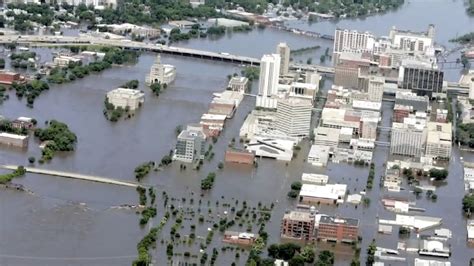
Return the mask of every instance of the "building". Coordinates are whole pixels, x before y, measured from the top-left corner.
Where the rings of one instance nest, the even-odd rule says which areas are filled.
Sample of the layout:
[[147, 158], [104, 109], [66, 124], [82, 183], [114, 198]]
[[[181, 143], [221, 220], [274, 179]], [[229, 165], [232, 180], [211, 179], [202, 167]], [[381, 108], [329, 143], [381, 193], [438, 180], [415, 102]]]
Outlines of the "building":
[[177, 142], [174, 155], [175, 160], [187, 163], [191, 163], [197, 160], [203, 159], [204, 155], [205, 143], [205, 136], [202, 131], [188, 128], [180, 133], [177, 138]]
[[368, 99], [369, 101], [380, 102], [382, 101], [384, 89], [385, 81], [385, 77], [380, 77], [372, 76], [369, 78], [368, 85]]
[[147, 85], [150, 85], [156, 83], [165, 84], [167, 85], [171, 83], [175, 80], [176, 76], [176, 69], [173, 65], [165, 64], [161, 64], [161, 62], [160, 55], [158, 55], [155, 62], [151, 67], [149, 75], [147, 75], [146, 80]]
[[324, 185], [327, 184], [329, 178], [327, 175], [311, 173], [303, 173], [302, 176], [302, 182], [305, 183]]
[[251, 139], [249, 143], [245, 145], [246, 150], [255, 153], [256, 156], [268, 158], [273, 158], [279, 160], [287, 161], [291, 161], [293, 154], [293, 150], [295, 142], [290, 140], [283, 139], [259, 137], [254, 137], [256, 138]]
[[343, 109], [323, 108], [320, 121], [320, 126], [334, 128], [338, 129], [345, 128], [353, 128], [353, 135], [358, 135], [360, 127], [360, 113], [352, 112], [348, 110]]
[[227, 117], [227, 115], [223, 114], [214, 114], [206, 113], [201, 116], [200, 124], [203, 128], [204, 132], [207, 137], [218, 136], [223, 129], [224, 129], [225, 121]]
[[293, 82], [291, 85], [289, 95], [291, 97], [298, 98], [307, 99], [311, 101], [313, 104], [319, 89], [318, 83], [314, 84], [315, 83], [307, 83]]
[[244, 77], [240, 77], [238, 76], [236, 77], [232, 77], [228, 84], [228, 88], [229, 88], [233, 91], [237, 91], [243, 93], [245, 93], [247, 90], [249, 86], [249, 82], [248, 78]]
[[225, 243], [249, 246], [253, 245], [258, 237], [258, 235], [252, 233], [242, 232], [224, 231], [224, 236], [222, 241]]
[[337, 147], [339, 143], [340, 129], [336, 128], [323, 127], [321, 126], [314, 129], [314, 145], [321, 145], [331, 147]]
[[414, 266], [451, 266], [451, 262], [447, 261], [446, 261], [428, 260], [419, 258], [415, 258], [414, 261]]
[[359, 32], [355, 30], [341, 29], [336, 29], [335, 34], [333, 52], [336, 58], [341, 52], [362, 53], [371, 53], [373, 49], [375, 41], [375, 37], [372, 33], [366, 32]]
[[400, 177], [400, 171], [401, 170], [397, 169], [387, 168], [389, 169], [386, 169], [385, 175], [383, 178], [383, 186], [389, 190], [389, 191], [393, 191], [397, 192], [400, 191], [400, 187], [402, 183], [402, 179]]
[[267, 54], [262, 57], [260, 65], [259, 91], [257, 99], [257, 107], [272, 108], [276, 107], [276, 99], [268, 99], [277, 94], [277, 90], [279, 77], [280, 65], [280, 61], [281, 59], [279, 54]]
[[144, 93], [138, 90], [125, 88], [118, 88], [108, 92], [107, 97], [108, 102], [114, 105], [115, 108], [120, 107], [124, 109], [128, 108], [133, 111], [139, 108], [144, 102], [145, 98]]
[[276, 54], [279, 54], [280, 56], [281, 62], [279, 74], [283, 76], [288, 74], [290, 57], [290, 50], [289, 46], [285, 43], [279, 43], [276, 50]]
[[473, 244], [474, 244], [474, 220], [468, 220], [467, 223], [467, 239], [468, 243]]
[[0, 71], [0, 84], [7, 85], [11, 85], [14, 83], [24, 83], [26, 82], [25, 78], [18, 73], [8, 71], [2, 70], [4, 71]]
[[412, 112], [413, 114], [413, 106], [409, 106], [405, 105], [395, 104], [394, 107], [393, 118], [392, 122], [402, 123], [404, 119], [408, 117]]
[[289, 136], [298, 137], [302, 137], [309, 136], [310, 132], [312, 110], [312, 106], [311, 101], [303, 99], [295, 98], [284, 99], [278, 100], [277, 106], [276, 119], [276, 129], [280, 131]]
[[22, 148], [24, 148], [28, 146], [28, 136], [14, 134], [3, 132], [1, 132], [0, 135], [0, 144], [10, 146]]
[[301, 202], [309, 204], [318, 204], [316, 203], [330, 204], [343, 203], [344, 199], [347, 189], [347, 185], [343, 184], [329, 184], [323, 185], [307, 184], [303, 184], [300, 191], [299, 197]]
[[449, 160], [451, 155], [452, 139], [452, 128], [451, 123], [446, 123], [428, 122], [427, 127], [426, 156], [435, 159], [445, 159]]
[[322, 167], [326, 167], [327, 164], [330, 156], [330, 151], [331, 147], [322, 145], [318, 145], [314, 144], [316, 145], [312, 145], [310, 151], [308, 155], [307, 162], [315, 166]]
[[392, 43], [393, 48], [409, 52], [424, 53], [428, 50], [427, 49], [432, 47], [434, 43], [434, 37], [435, 29], [433, 24], [430, 24], [428, 28], [427, 32], [413, 32], [409, 31], [399, 30], [394, 27], [390, 30], [389, 37]]
[[400, 92], [396, 92], [395, 103], [395, 105], [408, 106], [410, 107], [410, 112], [416, 112], [420, 111], [423, 112], [427, 112], [429, 108], [429, 98], [426, 96], [419, 96], [414, 93], [407, 91], [398, 91]]
[[361, 119], [361, 132], [360, 137], [366, 139], [372, 140], [376, 140], [377, 135], [378, 119], [376, 118], [365, 117]]
[[75, 56], [71, 56], [62, 55], [55, 57], [54, 56], [53, 63], [54, 65], [60, 67], [67, 67], [72, 63], [77, 64], [82, 62], [81, 58]]
[[405, 123], [393, 123], [392, 126], [391, 137], [390, 154], [418, 157], [422, 155], [424, 149], [426, 138], [426, 130], [424, 129], [424, 125], [412, 125]]
[[4, 4], [13, 3], [22, 3], [27, 4], [32, 3], [36, 4], [49, 3], [51, 4], [56, 3], [60, 4], [61, 3], [65, 3], [69, 5], [77, 6], [80, 4], [84, 4], [87, 6], [92, 6], [96, 9], [115, 8], [116, 8], [117, 4], [117, 0], [64, 0], [58, 1], [56, 2], [51, 0], [47, 1], [35, 0], [6, 0]]
[[319, 215], [316, 219], [317, 235], [317, 239], [319, 240], [336, 242], [353, 243], [358, 241], [358, 236], [359, 220], [350, 218], [346, 218], [331, 216], [323, 215]]
[[444, 72], [440, 70], [433, 64], [424, 63], [409, 61], [404, 61], [401, 66], [399, 70], [399, 77], [400, 87], [406, 90], [410, 90], [418, 95], [424, 96], [425, 95], [431, 98], [434, 94], [442, 93], [443, 90]]
[[228, 149], [225, 153], [225, 162], [233, 163], [246, 164], [252, 164], [254, 163], [255, 155], [252, 153], [244, 150]]
[[418, 252], [420, 255], [431, 256], [449, 258], [451, 254], [449, 247], [444, 242], [435, 240], [421, 240], [419, 250]]
[[315, 239], [315, 217], [312, 213], [296, 211], [292, 211], [284, 214], [281, 225], [281, 237], [285, 238], [298, 240], [311, 241]]
[[13, 120], [11, 124], [13, 128], [20, 129], [32, 129], [35, 125], [33, 118], [25, 117], [18, 117], [17, 119]]

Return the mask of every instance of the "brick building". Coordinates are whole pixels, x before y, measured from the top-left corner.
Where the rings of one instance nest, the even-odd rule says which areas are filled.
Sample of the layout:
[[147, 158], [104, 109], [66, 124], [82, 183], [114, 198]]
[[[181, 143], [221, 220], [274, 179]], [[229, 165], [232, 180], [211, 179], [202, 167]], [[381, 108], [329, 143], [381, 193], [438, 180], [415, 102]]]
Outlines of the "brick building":
[[345, 242], [350, 243], [358, 241], [358, 236], [359, 220], [350, 218], [345, 218], [322, 215], [316, 218], [317, 224], [317, 238], [320, 240], [338, 242]]

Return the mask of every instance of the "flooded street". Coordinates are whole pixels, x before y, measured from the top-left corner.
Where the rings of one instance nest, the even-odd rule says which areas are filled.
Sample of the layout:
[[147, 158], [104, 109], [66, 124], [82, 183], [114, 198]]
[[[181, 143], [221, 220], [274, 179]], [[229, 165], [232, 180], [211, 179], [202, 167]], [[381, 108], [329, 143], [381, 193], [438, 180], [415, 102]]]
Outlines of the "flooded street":
[[[134, 181], [134, 167], [146, 161], [158, 161], [175, 146], [176, 138], [175, 127], [199, 121], [201, 115], [207, 111], [213, 93], [223, 91], [228, 83], [227, 75], [241, 72], [238, 65], [166, 55], [161, 56], [163, 63], [176, 65], [177, 73], [176, 81], [157, 97], [144, 85], [144, 79], [155, 59], [155, 54], [143, 53], [135, 65], [116, 67], [68, 84], [54, 86], [36, 99], [33, 110], [27, 107], [24, 99], [20, 102], [12, 92], [9, 99], [0, 105], [0, 114], [8, 118], [23, 116], [36, 118], [41, 127], [45, 121], [54, 119], [65, 122], [78, 137], [76, 151], [69, 153], [59, 154], [50, 162], [39, 167]], [[131, 265], [137, 254], [136, 245], [149, 228], [140, 228], [138, 224], [139, 216], [132, 210], [111, 208], [123, 204], [138, 204], [138, 193], [131, 188], [32, 174], [27, 174], [13, 182], [22, 184], [34, 194], [2, 189], [0, 193], [0, 240], [0, 265]], [[365, 189], [369, 168], [330, 163], [326, 169], [314, 167], [305, 162], [309, 149], [309, 143], [304, 144], [296, 159], [289, 163], [266, 159], [258, 160], [258, 167], [226, 164], [223, 170], [217, 170], [218, 163], [224, 160], [224, 152], [233, 137], [238, 141], [239, 130], [246, 116], [255, 107], [255, 99], [247, 96], [239, 107], [234, 117], [226, 122], [226, 126], [213, 149], [215, 156], [198, 171], [189, 169], [181, 171], [178, 163], [149, 174], [142, 182], [157, 187], [158, 214], [151, 223], [157, 225], [164, 215], [161, 195], [164, 190], [171, 197], [187, 199], [185, 206], [193, 198], [195, 207], [201, 198], [203, 212], [208, 200], [213, 204], [219, 200], [221, 212], [229, 209], [221, 204], [246, 200], [252, 207], [260, 202], [265, 205], [275, 204], [270, 221], [265, 228], [269, 235], [268, 244], [279, 242], [280, 221], [285, 211], [294, 209], [297, 202], [286, 197], [291, 183], [300, 179], [303, 172], [326, 173], [331, 183], [347, 183], [351, 194]], [[412, 0], [396, 11], [363, 19], [318, 22], [309, 25], [304, 22], [290, 22], [292, 26], [330, 34], [338, 27], [372, 31], [376, 34], [386, 35], [393, 24], [404, 29], [425, 30], [430, 22], [436, 25], [436, 39], [441, 45], [449, 46], [448, 40], [474, 28], [474, 19], [466, 16], [462, 1]], [[450, 242], [452, 251], [451, 265], [466, 265], [474, 252], [466, 244], [466, 226], [460, 209], [464, 190], [461, 156], [467, 161], [474, 161], [474, 156], [454, 148], [447, 183], [437, 188], [438, 201], [427, 200], [423, 193], [415, 207], [426, 208], [424, 215], [444, 218], [442, 227], [452, 230], [453, 236]], [[277, 43], [284, 41], [293, 49], [321, 45], [320, 49], [295, 57], [294, 61], [304, 61], [310, 56], [317, 65], [327, 46], [332, 49], [332, 42], [295, 35], [273, 29], [257, 30], [247, 33], [235, 33], [215, 40], [199, 39], [175, 44], [178, 46], [250, 56], [260, 58], [263, 53], [273, 52]], [[377, 147], [373, 157], [376, 167], [374, 187], [368, 194], [372, 200], [369, 208], [346, 203], [339, 206], [318, 206], [320, 212], [361, 219], [360, 234], [362, 238], [361, 262], [365, 262], [366, 247], [374, 237], [379, 246], [396, 250], [398, 229], [390, 236], [377, 234], [377, 218], [394, 219], [396, 214], [386, 211], [379, 200], [388, 193], [380, 191], [379, 182], [389, 155], [389, 147]], [[145, 103], [132, 118], [112, 123], [103, 116], [105, 94], [132, 79], [140, 80], [139, 89], [145, 92]], [[41, 157], [41, 152], [35, 139], [31, 138], [27, 152], [1, 147], [0, 152], [0, 164], [26, 165], [29, 156]], [[160, 243], [161, 239], [168, 239], [171, 222], [163, 230], [152, 255], [158, 265], [166, 265], [166, 243]], [[229, 265], [235, 261], [244, 266], [248, 253], [243, 252], [239, 260], [234, 259], [234, 253], [220, 253], [216, 265]], [[218, 173], [213, 189], [201, 196], [200, 181], [211, 171]], [[384, 101], [382, 126], [390, 126], [393, 103]], [[336, 257], [336, 265], [347, 265], [352, 258], [352, 253]], [[199, 251], [199, 244], [187, 245], [183, 244], [179, 252], [190, 250], [196, 255]], [[458, 69], [447, 72], [447, 79], [457, 81], [460, 75]], [[183, 223], [183, 232], [187, 232], [190, 225], [196, 223], [197, 218]], [[199, 236], [206, 236], [206, 226], [200, 226], [195, 233]], [[387, 132], [380, 132], [379, 141], [389, 141]], [[44, 61], [51, 57], [45, 50], [39, 50]], [[218, 243], [222, 237], [217, 230], [213, 242]], [[414, 201], [415, 195], [409, 192], [401, 192]], [[254, 80], [251, 92], [256, 93], [258, 85]], [[447, 10], [451, 11], [448, 17], [442, 14]], [[325, 91], [332, 83], [327, 80]], [[418, 15], [430, 12], [430, 16]]]

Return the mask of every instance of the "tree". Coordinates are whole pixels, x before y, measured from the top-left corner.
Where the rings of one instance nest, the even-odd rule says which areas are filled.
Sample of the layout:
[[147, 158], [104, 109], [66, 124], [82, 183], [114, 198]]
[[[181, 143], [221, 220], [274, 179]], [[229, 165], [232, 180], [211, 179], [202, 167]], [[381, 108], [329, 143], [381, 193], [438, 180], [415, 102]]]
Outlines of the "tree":
[[308, 263], [313, 263], [315, 259], [315, 254], [314, 247], [310, 245], [306, 245], [302, 250], [300, 254], [304, 259], [305, 262]]
[[304, 266], [305, 264], [305, 259], [300, 255], [295, 255], [295, 256], [291, 258], [288, 262], [290, 266]]
[[288, 197], [293, 198], [297, 198], [299, 194], [298, 192], [294, 190], [290, 190], [287, 194]]
[[445, 169], [438, 169], [434, 168], [429, 170], [429, 175], [437, 180], [444, 180], [448, 175], [448, 171]]
[[465, 195], [462, 202], [462, 207], [465, 213], [469, 215], [473, 212], [474, 212], [474, 194], [467, 194], [469, 195]]
[[293, 190], [300, 191], [302, 186], [302, 183], [300, 181], [296, 181], [291, 184], [291, 189]]
[[334, 253], [330, 251], [326, 250], [322, 250], [318, 256], [318, 261], [316, 265], [320, 266], [327, 265], [333, 265], [334, 263]]
[[224, 167], [224, 166], [223, 162], [219, 162], [218, 165], [218, 169], [223, 169]]
[[35, 162], [35, 157], [32, 156], [28, 158], [28, 160], [30, 164], [34, 164]]

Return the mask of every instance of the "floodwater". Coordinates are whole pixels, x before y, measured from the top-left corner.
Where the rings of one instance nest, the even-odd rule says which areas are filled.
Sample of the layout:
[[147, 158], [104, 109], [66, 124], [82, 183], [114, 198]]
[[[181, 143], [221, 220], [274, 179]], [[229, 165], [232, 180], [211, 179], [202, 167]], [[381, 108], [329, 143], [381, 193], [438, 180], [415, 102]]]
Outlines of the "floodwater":
[[[36, 118], [41, 126], [47, 120], [56, 119], [67, 123], [78, 136], [77, 151], [59, 155], [42, 167], [127, 180], [134, 180], [133, 170], [138, 164], [152, 160], [158, 161], [174, 147], [176, 126], [199, 121], [201, 114], [205, 112], [214, 92], [222, 91], [227, 83], [227, 75], [240, 72], [240, 68], [236, 65], [163, 55], [161, 61], [177, 66], [177, 81], [158, 97], [154, 97], [144, 85], [144, 78], [154, 60], [154, 54], [143, 54], [136, 65], [117, 67], [69, 84], [54, 86], [36, 100], [33, 110], [27, 107], [24, 101], [19, 102], [13, 94], [0, 107], [0, 114], [9, 118], [28, 116]], [[110, 207], [125, 204], [138, 204], [138, 195], [133, 189], [31, 174], [13, 181], [22, 184], [35, 193], [31, 194], [2, 189], [0, 196], [0, 265], [130, 265], [136, 254], [136, 244], [148, 230], [138, 226], [139, 216], [132, 210], [118, 210]], [[196, 203], [200, 198], [200, 180], [211, 171], [218, 172], [214, 188], [202, 196], [203, 206], [209, 199], [212, 207], [217, 199], [222, 203], [246, 200], [251, 205], [275, 203], [271, 221], [265, 227], [270, 236], [268, 243], [279, 242], [280, 220], [284, 212], [295, 207], [297, 202], [287, 199], [286, 195], [292, 182], [300, 179], [302, 172], [327, 173], [331, 183], [347, 183], [351, 193], [365, 189], [368, 169], [344, 164], [329, 164], [327, 169], [316, 168], [304, 162], [309, 145], [303, 145], [298, 157], [288, 165], [283, 162], [263, 159], [258, 161], [258, 168], [242, 166], [228, 165], [222, 170], [216, 170], [232, 137], [238, 139], [238, 131], [247, 114], [254, 106], [254, 98], [245, 98], [233, 119], [227, 122], [226, 128], [213, 149], [215, 156], [211, 162], [206, 161], [200, 171], [191, 170], [181, 171], [177, 163], [158, 172], [153, 172], [142, 181], [157, 187], [158, 215], [151, 223], [156, 225], [163, 216], [163, 206], [160, 201], [162, 191], [166, 191], [171, 197], [193, 199]], [[436, 23], [438, 43], [448, 46], [447, 39], [473, 28], [474, 20], [465, 15], [462, 1], [409, 1], [397, 11], [369, 18], [314, 23], [310, 25], [294, 22], [299, 27], [332, 34], [335, 27], [346, 27], [372, 31], [377, 34], [386, 34], [392, 25], [415, 30], [424, 30], [429, 23]], [[200, 39], [176, 44], [180, 46], [259, 57], [264, 53], [272, 52], [278, 42], [285, 41], [294, 49], [318, 45], [321, 49], [294, 58], [305, 62], [310, 56], [316, 64], [326, 47], [332, 48], [332, 42], [294, 35], [271, 29], [228, 35], [216, 40]], [[466, 245], [466, 231], [461, 212], [461, 200], [464, 193], [460, 155], [466, 160], [473, 158], [454, 149], [448, 182], [437, 189], [438, 200], [434, 203], [423, 198], [417, 200], [417, 207], [427, 208], [426, 215], [443, 217], [443, 226], [452, 230], [454, 235], [451, 244], [453, 265], [466, 265], [473, 253]], [[387, 193], [379, 191], [379, 179], [388, 156], [388, 148], [379, 147], [374, 154], [376, 169], [374, 189], [367, 194], [372, 198], [370, 208], [345, 204], [338, 207], [319, 206], [320, 212], [361, 219], [362, 257], [369, 242], [375, 237], [379, 246], [395, 249], [398, 240], [396, 227], [392, 236], [377, 235], [376, 218], [393, 219], [396, 215], [383, 209], [379, 200]], [[146, 102], [133, 118], [113, 123], [106, 120], [102, 114], [105, 93], [132, 79], [140, 79], [140, 89], [146, 92]], [[0, 163], [26, 164], [29, 156], [40, 157], [38, 142], [31, 140], [27, 152], [1, 147]], [[161, 239], [168, 240], [171, 220], [160, 234], [158, 248], [152, 253], [157, 265], [166, 265], [165, 244], [161, 244]], [[244, 264], [247, 252], [237, 260], [234, 253], [219, 252], [217, 265], [228, 265], [235, 260], [238, 265]], [[199, 245], [179, 244], [175, 252], [189, 251], [198, 255]], [[383, 126], [390, 125], [391, 105], [385, 102], [383, 109]], [[207, 227], [212, 227], [212, 222], [197, 226], [196, 234], [205, 238]], [[346, 265], [351, 258], [351, 254], [337, 256], [337, 265]], [[213, 241], [207, 251], [209, 258], [213, 246], [219, 247], [220, 233], [216, 232]], [[185, 220], [181, 235], [188, 234], [190, 224], [198, 224], [196, 218], [191, 221]], [[449, 80], [459, 79], [459, 70], [450, 71]], [[379, 140], [386, 141], [389, 135], [382, 132]], [[48, 57], [44, 50], [39, 50], [45, 61]], [[255, 81], [251, 89], [255, 92], [258, 86]], [[415, 199], [413, 194], [405, 193], [411, 199]], [[237, 226], [231, 230], [246, 230]], [[199, 262], [194, 257], [188, 262]], [[418, 14], [431, 14], [427, 18]], [[331, 82], [326, 82], [326, 90]]]

